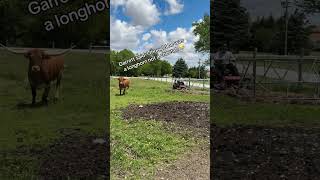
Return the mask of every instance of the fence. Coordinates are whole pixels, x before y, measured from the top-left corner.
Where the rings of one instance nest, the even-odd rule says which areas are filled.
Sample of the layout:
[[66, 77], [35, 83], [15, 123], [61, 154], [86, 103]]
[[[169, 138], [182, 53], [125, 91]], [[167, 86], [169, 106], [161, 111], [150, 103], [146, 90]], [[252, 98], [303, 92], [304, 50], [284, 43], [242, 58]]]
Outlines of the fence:
[[205, 90], [210, 89], [210, 79], [204, 79], [186, 78], [180, 78], [162, 77], [144, 77], [144, 79], [153, 80], [164, 82], [170, 83], [173, 84], [175, 80], [179, 80], [184, 82], [187, 87], [191, 89], [200, 89], [198, 88]]
[[320, 98], [319, 94], [320, 80], [320, 61], [319, 57], [313, 56], [304, 56], [303, 51], [300, 56], [287, 56], [265, 55], [257, 55], [256, 49], [251, 56], [245, 55], [237, 55], [237, 60], [236, 65], [241, 75], [240, 85], [252, 91], [248, 93], [248, 96], [256, 98], [257, 92], [265, 94], [272, 92], [280, 93], [282, 98], [293, 99], [312, 99], [317, 100]]
[[91, 54], [94, 48], [95, 49], [99, 49], [102, 50], [100, 49], [105, 50], [109, 50], [109, 48], [110, 46], [95, 45], [94, 45], [91, 43], [90, 42], [89, 51]]

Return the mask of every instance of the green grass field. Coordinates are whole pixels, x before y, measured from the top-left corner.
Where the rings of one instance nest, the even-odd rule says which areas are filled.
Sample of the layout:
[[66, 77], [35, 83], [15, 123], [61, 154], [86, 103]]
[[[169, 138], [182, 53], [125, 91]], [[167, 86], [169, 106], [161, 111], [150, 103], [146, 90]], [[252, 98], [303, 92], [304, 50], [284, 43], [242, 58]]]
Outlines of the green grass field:
[[[31, 104], [31, 91], [28, 85], [27, 78], [27, 74], [28, 60], [22, 56], [14, 55], [1, 51], [0, 54], [0, 120], [0, 152], [9, 152], [17, 150], [17, 147], [22, 147], [45, 146], [61, 136], [58, 131], [66, 128], [79, 129], [85, 133], [101, 135], [105, 134], [106, 128], [107, 91], [105, 75], [106, 75], [106, 56], [102, 54], [72, 53], [65, 55], [65, 60], [66, 68], [62, 82], [61, 96], [59, 101], [55, 105], [51, 100], [48, 107], [43, 106], [31, 108], [26, 104]], [[22, 179], [25, 177], [35, 177], [37, 170], [37, 161], [27, 156], [24, 157], [20, 156], [9, 155], [5, 157], [0, 156], [0, 175], [10, 177], [14, 179]], [[38, 90], [38, 101], [40, 101], [43, 90]], [[53, 97], [54, 87], [53, 86], [49, 97]]]
[[217, 95], [213, 94], [211, 97], [213, 102], [212, 107], [211, 117], [214, 117], [210, 120], [214, 123], [222, 126], [235, 124], [254, 125], [279, 126], [288, 126], [311, 127], [320, 126], [320, 110], [318, 105], [308, 105], [286, 104], [264, 103], [245, 102], [231, 97], [221, 95]]
[[132, 79], [130, 88], [125, 96], [118, 96], [118, 81], [114, 79], [111, 82], [111, 92], [110, 90], [111, 103], [111, 175], [112, 179], [122, 179], [126, 178], [131, 179], [153, 179], [152, 177], [157, 167], [162, 165], [170, 163], [192, 147], [201, 142], [201, 140], [198, 140], [190, 134], [186, 133], [178, 133], [168, 130], [163, 123], [156, 121], [151, 121], [137, 120], [129, 122], [122, 119], [120, 109], [124, 108], [130, 104], [139, 104], [137, 105], [152, 103], [175, 101], [190, 101], [209, 102], [209, 95], [196, 95], [177, 92], [167, 92], [172, 86], [168, 83], [149, 80]]

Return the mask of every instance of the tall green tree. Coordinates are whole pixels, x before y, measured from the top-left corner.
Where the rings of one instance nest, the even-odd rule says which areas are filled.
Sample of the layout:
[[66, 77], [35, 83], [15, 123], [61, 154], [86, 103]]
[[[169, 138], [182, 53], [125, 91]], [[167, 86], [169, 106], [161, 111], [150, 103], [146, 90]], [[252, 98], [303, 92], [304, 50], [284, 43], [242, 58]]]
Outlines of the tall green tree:
[[180, 59], [179, 58], [175, 64], [174, 63], [173, 70], [173, 77], [182, 78], [182, 77], [186, 77], [188, 73], [188, 67], [185, 61], [181, 58]]
[[240, 0], [211, 0], [211, 23], [210, 30], [212, 34], [212, 46], [213, 50], [216, 50], [224, 44], [228, 45], [230, 49], [237, 50], [242, 48], [246, 48], [248, 38], [249, 34], [249, 15], [245, 9], [240, 4]]
[[199, 40], [195, 42], [195, 44], [194, 45], [197, 52], [209, 53], [210, 51], [210, 16], [207, 14], [205, 14], [202, 21], [200, 22], [193, 23], [194, 30], [193, 31], [194, 35], [199, 36]]

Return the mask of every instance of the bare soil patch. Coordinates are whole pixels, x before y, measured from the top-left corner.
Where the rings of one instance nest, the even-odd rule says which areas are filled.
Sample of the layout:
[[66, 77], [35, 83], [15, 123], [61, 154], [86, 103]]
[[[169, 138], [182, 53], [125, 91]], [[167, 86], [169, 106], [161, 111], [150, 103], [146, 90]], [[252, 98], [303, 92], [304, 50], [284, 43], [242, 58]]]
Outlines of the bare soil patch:
[[109, 175], [109, 168], [108, 170], [109, 161], [108, 148], [109, 144], [106, 140], [106, 138], [99, 137], [87, 135], [81, 133], [75, 132], [69, 132], [64, 135], [64, 137], [50, 145], [50, 146], [42, 150], [37, 156], [39, 160], [40, 164], [40, 168], [39, 173], [40, 177], [46, 179], [69, 178], [79, 178], [108, 179]]
[[130, 105], [125, 109], [123, 109], [123, 117], [128, 120], [141, 119], [162, 121], [169, 124], [173, 123], [175, 126], [167, 126], [171, 129], [178, 133], [182, 132], [186, 130], [190, 131], [194, 137], [199, 137], [207, 143], [202, 142], [192, 149], [188, 150], [185, 154], [181, 154], [178, 160], [169, 164], [160, 166], [155, 173], [155, 179], [161, 180], [168, 179], [185, 179], [206, 180], [210, 178], [209, 137], [209, 129], [210, 125], [209, 120], [209, 104], [200, 102], [163, 102], [165, 103], [142, 105]]
[[292, 180], [299, 179], [319, 179], [320, 175], [320, 129], [310, 129], [294, 127], [279, 127], [275, 128], [256, 126], [244, 126], [218, 127], [213, 125], [211, 129], [211, 167], [212, 179], [259, 179], [263, 180], [272, 179], [288, 179]]
[[210, 109], [208, 103], [198, 102], [166, 102], [162, 103], [143, 105], [130, 105], [125, 109], [123, 109], [123, 117], [128, 120], [136, 119], [155, 120], [162, 121], [175, 124], [180, 127], [192, 129], [204, 135], [209, 136], [209, 126], [210, 128], [209, 119], [209, 113]]
[[203, 145], [200, 147], [196, 147], [186, 154], [181, 158], [172, 164], [169, 165], [161, 168], [156, 172], [155, 179], [158, 180], [170, 180], [174, 179], [179, 180], [179, 179], [184, 180], [206, 180], [210, 179], [210, 166], [209, 143], [205, 144], [207, 145]]

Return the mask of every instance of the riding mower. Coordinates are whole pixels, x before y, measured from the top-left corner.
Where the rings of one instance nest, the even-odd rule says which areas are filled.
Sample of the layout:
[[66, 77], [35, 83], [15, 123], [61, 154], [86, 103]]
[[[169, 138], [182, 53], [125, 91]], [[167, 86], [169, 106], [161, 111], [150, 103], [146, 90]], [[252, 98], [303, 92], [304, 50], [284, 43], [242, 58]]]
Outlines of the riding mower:
[[173, 84], [173, 89], [180, 90], [187, 89], [187, 87], [184, 83], [184, 82], [179, 80], [175, 80]]
[[219, 80], [219, 70], [218, 70], [214, 67], [211, 76], [213, 80], [213, 89], [220, 90], [224, 90], [230, 88], [234, 88], [238, 89], [240, 85], [240, 82], [241, 78], [236, 67], [236, 66], [231, 63], [230, 63], [226, 65], [225, 64], [222, 80], [220, 76], [220, 83]]

